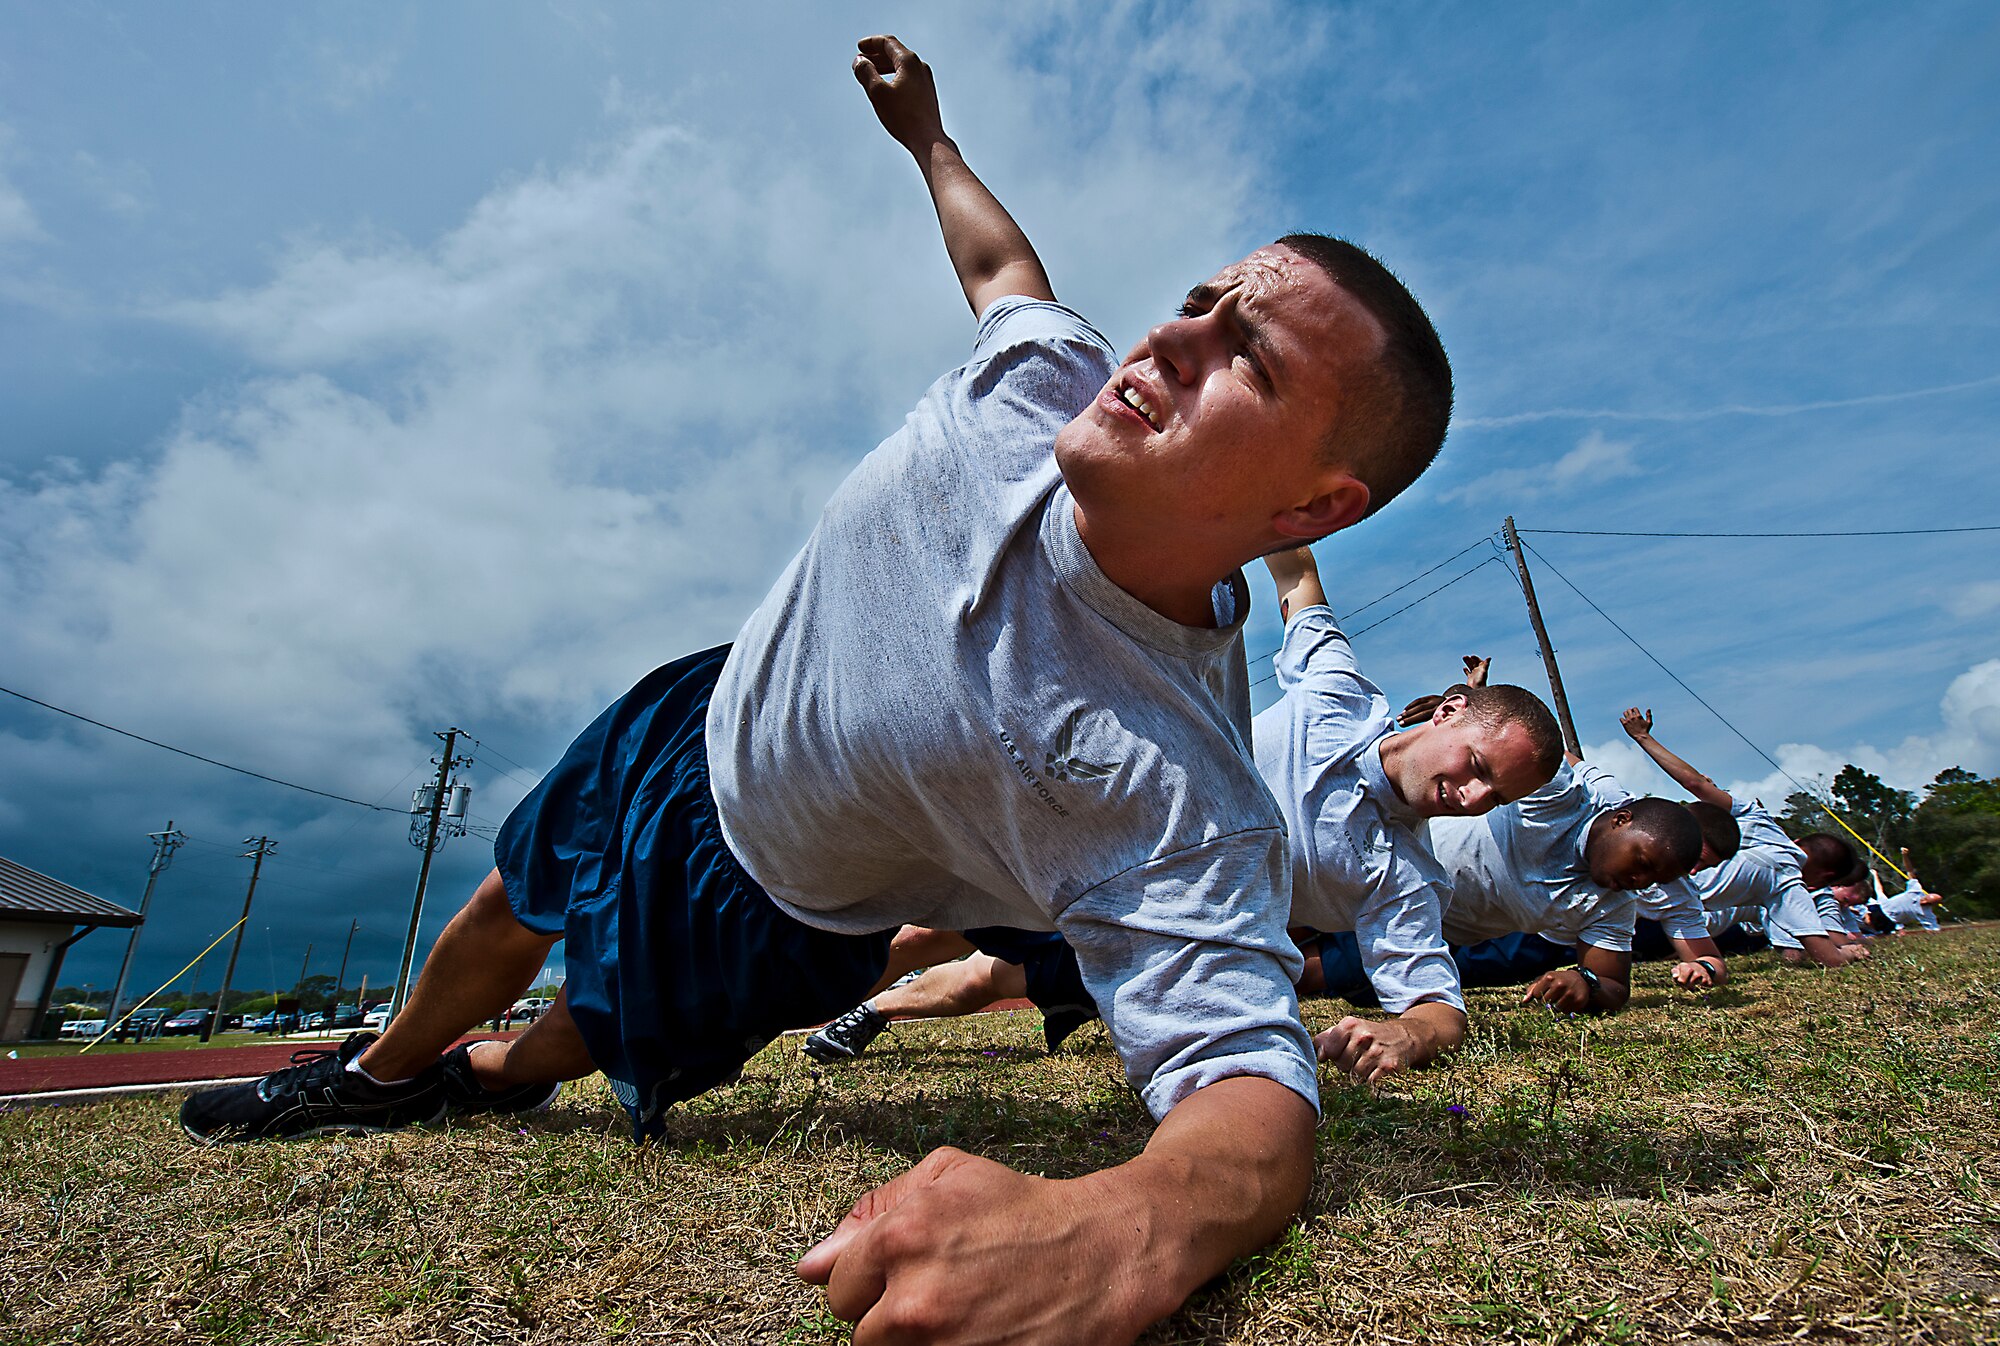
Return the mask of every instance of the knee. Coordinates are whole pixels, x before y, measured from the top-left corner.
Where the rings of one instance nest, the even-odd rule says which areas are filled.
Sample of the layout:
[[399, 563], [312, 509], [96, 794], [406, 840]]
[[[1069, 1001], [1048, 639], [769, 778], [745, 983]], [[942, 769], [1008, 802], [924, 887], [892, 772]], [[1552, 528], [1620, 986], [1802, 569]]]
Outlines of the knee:
[[552, 944], [555, 939], [543, 935], [522, 924], [514, 912], [498, 873], [494, 871], [477, 888], [456, 919], [490, 936], [506, 939], [510, 942], [542, 941]]

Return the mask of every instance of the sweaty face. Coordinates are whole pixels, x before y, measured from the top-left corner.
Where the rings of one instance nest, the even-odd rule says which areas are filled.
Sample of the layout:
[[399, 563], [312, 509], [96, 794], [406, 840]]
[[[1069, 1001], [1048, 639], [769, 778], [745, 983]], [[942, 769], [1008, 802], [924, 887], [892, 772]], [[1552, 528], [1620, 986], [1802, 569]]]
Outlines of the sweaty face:
[[[1282, 245], [1271, 245], [1234, 264], [1191, 291], [1179, 314], [1155, 327], [1131, 351], [1092, 404], [1058, 436], [1055, 458], [1085, 515], [1111, 509], [1179, 534], [1232, 539], [1270, 528], [1273, 517], [1323, 493], [1327, 471], [1320, 451], [1339, 410], [1341, 384], [1356, 362], [1372, 359], [1385, 340], [1378, 324], [1318, 266]], [[1363, 487], [1354, 516], [1367, 506]], [[1353, 521], [1343, 517], [1322, 531]]]
[[1629, 815], [1619, 811], [1594, 827], [1587, 847], [1586, 858], [1593, 882], [1604, 889], [1633, 891], [1684, 876], [1689, 871], [1675, 860], [1666, 844], [1630, 825]]
[[1546, 784], [1551, 776], [1535, 767], [1533, 747], [1521, 725], [1509, 722], [1494, 727], [1466, 714], [1463, 696], [1447, 697], [1433, 712], [1431, 720], [1414, 734], [1398, 765], [1395, 784], [1406, 803], [1425, 817], [1478, 815], [1520, 798]]

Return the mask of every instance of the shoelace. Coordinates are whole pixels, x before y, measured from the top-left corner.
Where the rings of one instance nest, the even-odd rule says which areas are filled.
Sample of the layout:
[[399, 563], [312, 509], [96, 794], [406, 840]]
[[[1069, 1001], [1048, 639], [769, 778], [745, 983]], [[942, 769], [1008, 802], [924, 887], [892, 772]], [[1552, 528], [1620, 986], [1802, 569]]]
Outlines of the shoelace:
[[323, 1072], [328, 1059], [338, 1057], [339, 1049], [303, 1049], [293, 1053], [290, 1059], [294, 1064], [271, 1074], [266, 1085], [267, 1093], [293, 1093], [303, 1087], [315, 1072]]

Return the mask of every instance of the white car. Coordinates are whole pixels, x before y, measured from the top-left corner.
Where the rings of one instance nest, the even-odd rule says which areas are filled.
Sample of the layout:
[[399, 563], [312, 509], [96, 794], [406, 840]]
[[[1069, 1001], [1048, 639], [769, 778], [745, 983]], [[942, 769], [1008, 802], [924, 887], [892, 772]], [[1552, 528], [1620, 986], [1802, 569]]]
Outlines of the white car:
[[509, 1017], [518, 1020], [532, 1020], [541, 1017], [549, 1008], [553, 1002], [547, 998], [529, 997], [516, 1002], [509, 1012]]
[[95, 1037], [103, 1033], [105, 1028], [105, 1020], [101, 1018], [66, 1021], [61, 1026], [60, 1037]]
[[363, 1028], [371, 1030], [380, 1031], [386, 1029], [390, 1011], [389, 1006], [384, 1004], [368, 1011], [363, 1018]]

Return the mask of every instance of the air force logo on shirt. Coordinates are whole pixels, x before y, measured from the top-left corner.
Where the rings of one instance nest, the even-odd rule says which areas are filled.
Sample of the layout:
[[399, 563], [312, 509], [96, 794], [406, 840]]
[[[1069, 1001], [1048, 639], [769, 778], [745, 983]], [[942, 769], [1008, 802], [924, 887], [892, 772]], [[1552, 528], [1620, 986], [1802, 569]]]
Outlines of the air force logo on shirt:
[[1104, 764], [1091, 761], [1076, 755], [1073, 749], [1076, 726], [1084, 711], [1080, 707], [1067, 719], [1059, 736], [1055, 751], [1045, 755], [1045, 769], [1053, 779], [1068, 781], [1088, 781], [1104, 779], [1115, 773], [1118, 763]]
[[[1105, 779], [1116, 772], [1120, 764], [1095, 762], [1078, 756], [1074, 750], [1075, 730], [1084, 710], [1080, 706], [1067, 719], [1059, 735], [1054, 751], [1044, 754], [1044, 773], [1050, 781], [1085, 782]], [[998, 737], [1015, 771], [1034, 794], [1058, 817], [1069, 817], [1069, 811], [1048, 787], [1009, 734], [1002, 729]]]

